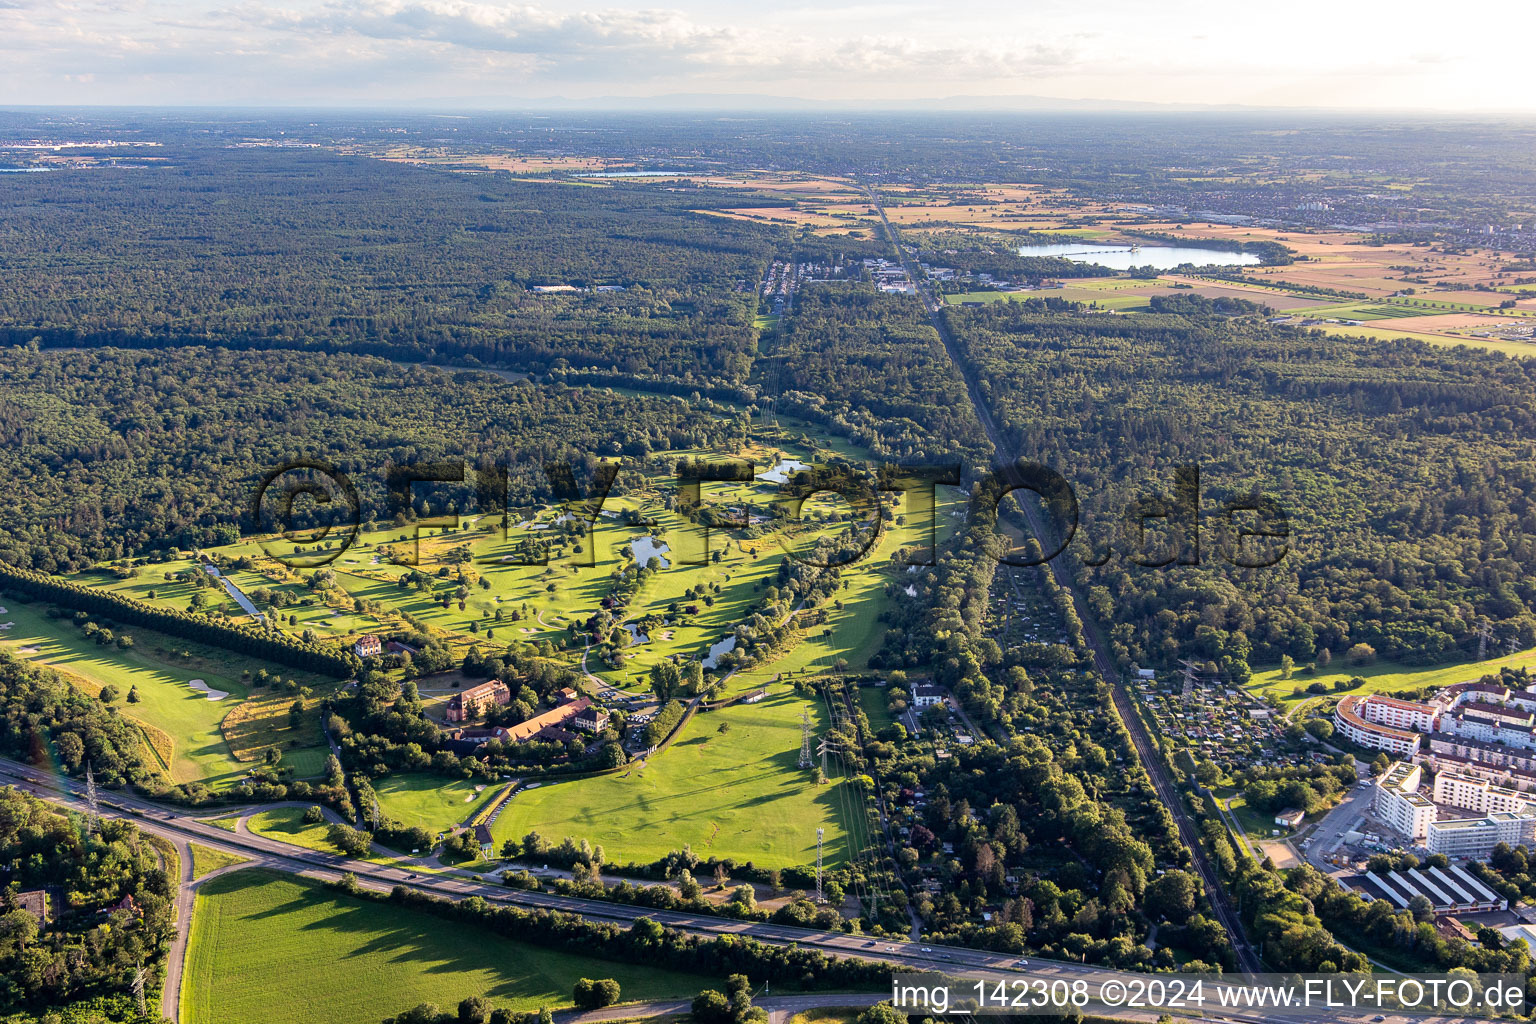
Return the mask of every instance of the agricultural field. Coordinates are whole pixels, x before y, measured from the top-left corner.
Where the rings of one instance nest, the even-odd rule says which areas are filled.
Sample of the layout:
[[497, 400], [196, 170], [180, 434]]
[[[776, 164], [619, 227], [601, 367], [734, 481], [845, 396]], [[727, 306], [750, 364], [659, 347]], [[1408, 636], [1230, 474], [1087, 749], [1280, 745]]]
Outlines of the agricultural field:
[[182, 990], [183, 1024], [370, 1024], [425, 1001], [451, 1008], [468, 995], [481, 993], [496, 1006], [522, 1011], [570, 1008], [572, 984], [580, 977], [615, 978], [625, 1001], [688, 997], [708, 985], [707, 979], [655, 968], [590, 959], [534, 945], [514, 942], [475, 927], [450, 927], [427, 913], [346, 896], [308, 880], [250, 868], [213, 879], [197, 892]]
[[801, 745], [801, 713], [811, 712], [814, 739], [827, 725], [821, 704], [779, 692], [756, 704], [735, 706], [696, 715], [673, 745], [646, 763], [638, 762], [615, 774], [523, 789], [506, 804], [492, 830], [498, 842], [536, 832], [555, 844], [567, 837], [584, 838], [603, 847], [608, 863], [649, 862], [688, 844], [699, 857], [731, 857], [771, 869], [814, 864], [817, 826], [826, 828], [825, 862], [830, 868], [847, 864], [847, 821], [856, 796], [843, 780], [817, 786], [814, 770], [796, 767]]
[[[295, 680], [295, 687], [253, 689], [248, 672], [266, 666], [220, 649], [190, 643], [138, 628], [124, 629], [135, 641], [130, 649], [91, 641], [68, 619], [49, 619], [42, 606], [6, 599], [0, 621], [14, 624], [0, 634], [0, 645], [15, 655], [60, 671], [84, 692], [96, 694], [109, 685], [117, 692], [117, 705], [125, 716], [140, 725], [153, 758], [173, 781], [217, 783], [241, 777], [269, 746], [277, 746], [300, 777], [320, 774], [326, 752], [315, 714], [308, 714], [297, 728], [289, 720], [289, 707], [296, 698], [313, 708], [332, 685], [316, 677], [284, 670], [283, 678]], [[137, 691], [137, 703], [126, 700], [131, 689]], [[312, 689], [303, 697], [300, 686]]]
[[1364, 678], [1364, 685], [1344, 692], [1359, 694], [1392, 692], [1427, 687], [1444, 687], [1455, 683], [1475, 680], [1486, 674], [1496, 673], [1501, 667], [1536, 669], [1536, 647], [1502, 656], [1495, 656], [1480, 662], [1472, 661], [1425, 668], [1406, 666], [1384, 660], [1361, 666], [1340, 665], [1341, 658], [1327, 669], [1308, 674], [1298, 667], [1289, 679], [1281, 679], [1281, 669], [1273, 668], [1254, 672], [1247, 690], [1261, 696], [1276, 696], [1290, 704], [1312, 699], [1320, 695], [1306, 693], [1307, 687], [1320, 683], [1332, 694], [1334, 685], [1355, 677]]

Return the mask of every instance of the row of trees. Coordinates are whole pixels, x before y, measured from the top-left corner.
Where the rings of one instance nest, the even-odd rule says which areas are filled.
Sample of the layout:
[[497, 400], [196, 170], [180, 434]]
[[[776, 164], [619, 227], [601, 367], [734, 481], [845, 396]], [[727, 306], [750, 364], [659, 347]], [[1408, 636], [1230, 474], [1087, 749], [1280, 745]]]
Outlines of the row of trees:
[[146, 627], [168, 635], [308, 671], [339, 678], [352, 674], [360, 664], [350, 652], [309, 642], [257, 626], [224, 622], [202, 614], [165, 608], [115, 593], [0, 562], [0, 586], [31, 600], [44, 601], [89, 614], [104, 622]]

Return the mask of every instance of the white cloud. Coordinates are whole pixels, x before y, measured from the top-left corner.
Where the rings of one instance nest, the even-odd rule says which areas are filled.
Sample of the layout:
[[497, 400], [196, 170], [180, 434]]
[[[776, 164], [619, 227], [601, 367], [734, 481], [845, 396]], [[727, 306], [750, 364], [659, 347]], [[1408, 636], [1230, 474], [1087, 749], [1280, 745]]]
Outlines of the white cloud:
[[772, 6], [757, 0], [673, 0], [673, 6], [567, 6], [470, 0], [285, 0], [277, 7], [249, 0], [0, 0], [0, 102], [389, 102], [431, 97], [490, 100], [545, 96], [649, 95], [670, 92], [748, 92], [838, 100], [1017, 94], [1182, 102], [1480, 106], [1509, 108], [1536, 104], [1515, 63], [1485, 58], [1488, 28], [1518, 16], [1514, 0], [1472, 0], [1455, 20], [1390, 17], [1324, 0], [1294, 0], [1284, 11], [1206, 0], [1169, 0], [1154, 6], [1132, 0], [976, 0], [962, 8], [932, 0]]

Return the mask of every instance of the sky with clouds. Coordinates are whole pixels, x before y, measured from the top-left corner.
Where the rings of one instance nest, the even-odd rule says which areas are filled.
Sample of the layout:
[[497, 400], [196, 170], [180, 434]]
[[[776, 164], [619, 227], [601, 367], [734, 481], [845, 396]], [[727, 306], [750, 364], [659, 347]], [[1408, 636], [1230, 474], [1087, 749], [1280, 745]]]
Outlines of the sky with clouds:
[[751, 94], [810, 99], [849, 105], [971, 97], [1029, 96], [1157, 103], [1485, 111], [1536, 110], [1524, 39], [1536, 24], [1527, 0], [1471, 0], [1457, 5], [1304, 0], [1277, 5], [1205, 0], [1025, 0], [932, 3], [919, 0], [853, 3], [753, 0], [633, 5], [618, 3], [522, 3], [480, 0], [0, 0], [0, 104], [229, 104], [514, 106], [527, 99]]

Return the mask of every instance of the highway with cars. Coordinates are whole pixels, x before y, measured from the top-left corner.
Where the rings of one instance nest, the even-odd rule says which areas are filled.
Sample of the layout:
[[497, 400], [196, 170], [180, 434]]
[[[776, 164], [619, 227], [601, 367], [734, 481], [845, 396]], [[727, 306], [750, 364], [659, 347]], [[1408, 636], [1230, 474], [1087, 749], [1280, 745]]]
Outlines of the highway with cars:
[[[98, 805], [101, 816], [129, 819], [143, 830], [166, 837], [185, 855], [189, 841], [248, 857], [254, 865], [330, 882], [351, 873], [360, 886], [386, 892], [397, 885], [456, 900], [476, 895], [492, 903], [565, 912], [626, 927], [643, 916], [680, 931], [705, 937], [738, 936], [769, 944], [814, 949], [831, 956], [859, 958], [888, 963], [900, 969], [965, 975], [964, 991], [978, 978], [1005, 982], [1145, 981], [1149, 975], [1109, 970], [1076, 963], [930, 943], [815, 930], [777, 924], [655, 909], [511, 888], [461, 872], [410, 870], [298, 847], [261, 836], [229, 831], [199, 819], [189, 809], [165, 806], [121, 791], [103, 791]], [[88, 809], [82, 783], [45, 770], [0, 757], [0, 782], [80, 813]], [[1314, 1015], [1226, 1009], [1179, 1017], [1256, 1024], [1282, 1020], [1306, 1024], [1425, 1021], [1423, 1017], [1328, 1013]], [[1114, 1015], [1125, 1020], [1156, 1020], [1160, 1013], [1122, 1009]], [[201, 809], [200, 814], [226, 816], [261, 808], [243, 809], [223, 807]], [[178, 899], [178, 931], [184, 933], [183, 901], [189, 915], [192, 903]]]

